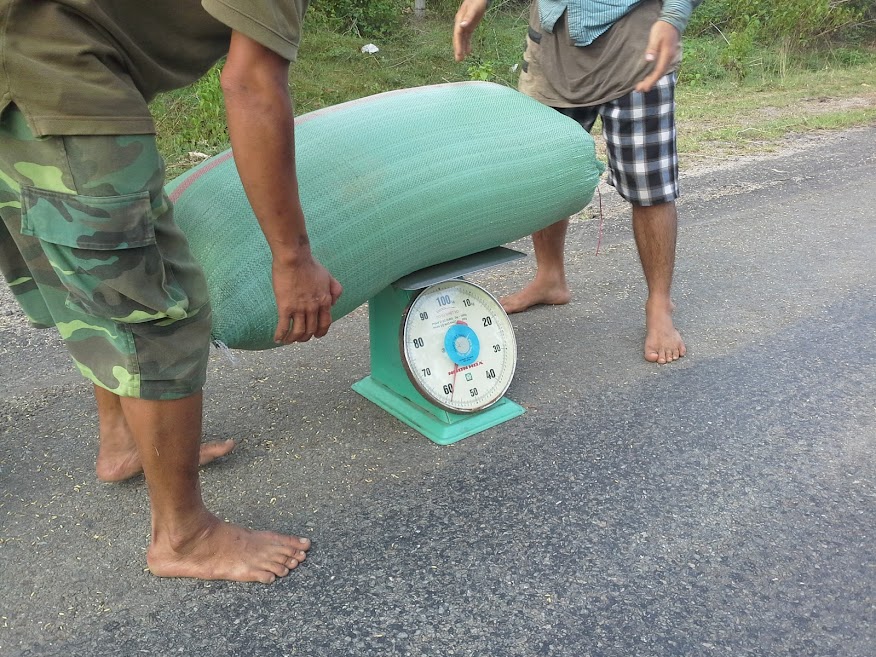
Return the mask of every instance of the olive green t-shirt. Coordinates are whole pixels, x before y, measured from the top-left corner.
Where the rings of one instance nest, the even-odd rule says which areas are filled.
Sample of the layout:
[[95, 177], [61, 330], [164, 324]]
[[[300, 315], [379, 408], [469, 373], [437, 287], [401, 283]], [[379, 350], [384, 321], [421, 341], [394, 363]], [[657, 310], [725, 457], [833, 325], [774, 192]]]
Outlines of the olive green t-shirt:
[[[647, 76], [653, 68], [653, 64], [644, 59], [652, 25], [661, 18], [661, 0], [642, 0], [608, 30], [587, 46], [576, 46], [568, 31], [565, 12], [556, 23], [552, 33], [541, 30], [538, 3], [532, 2], [524, 68], [518, 81], [518, 90], [548, 105], [557, 108], [582, 107], [600, 105], [624, 96], [631, 92], [637, 83]], [[682, 52], [680, 45], [670, 64], [669, 71], [676, 70], [681, 60]]]
[[310, 0], [0, 0], [0, 112], [13, 103], [22, 111], [35, 135], [154, 134], [154, 125], [147, 104], [157, 93], [185, 86], [197, 80], [228, 52], [232, 30], [241, 32], [292, 62], [296, 58], [303, 16]]

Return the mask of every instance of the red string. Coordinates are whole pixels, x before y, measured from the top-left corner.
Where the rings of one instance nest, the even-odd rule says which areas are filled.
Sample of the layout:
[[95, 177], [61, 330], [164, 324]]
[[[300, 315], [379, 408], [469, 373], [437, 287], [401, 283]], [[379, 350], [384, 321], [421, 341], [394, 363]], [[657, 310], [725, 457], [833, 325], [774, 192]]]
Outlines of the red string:
[[599, 221], [598, 240], [595, 255], [598, 255], [602, 237], [603, 231], [603, 218], [604, 220], [601, 193], [597, 185], [597, 190], [599, 206]]

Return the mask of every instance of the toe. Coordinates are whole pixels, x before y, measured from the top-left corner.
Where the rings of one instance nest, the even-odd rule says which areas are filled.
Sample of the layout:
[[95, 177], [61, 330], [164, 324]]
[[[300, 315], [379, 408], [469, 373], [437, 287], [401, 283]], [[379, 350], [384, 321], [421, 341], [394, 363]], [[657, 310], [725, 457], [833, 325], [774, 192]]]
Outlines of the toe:
[[273, 584], [276, 580], [276, 575], [268, 571], [264, 571], [263, 573], [256, 578], [256, 580], [264, 584]]
[[309, 539], [304, 537], [293, 537], [292, 546], [297, 551], [305, 552], [310, 549], [311, 543]]
[[199, 465], [205, 465], [216, 459], [227, 455], [232, 452], [237, 444], [232, 440], [226, 440], [222, 441], [212, 441], [202, 444], [200, 448], [200, 452]]

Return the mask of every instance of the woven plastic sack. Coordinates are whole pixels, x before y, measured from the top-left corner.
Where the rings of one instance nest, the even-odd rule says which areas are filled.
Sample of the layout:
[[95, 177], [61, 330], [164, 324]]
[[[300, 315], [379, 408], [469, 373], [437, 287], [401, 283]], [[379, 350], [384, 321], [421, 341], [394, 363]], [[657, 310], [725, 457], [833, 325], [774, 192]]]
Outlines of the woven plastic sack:
[[[300, 195], [314, 255], [343, 284], [344, 292], [332, 312], [335, 320], [355, 309], [392, 282], [418, 269], [511, 242], [577, 212], [589, 203], [604, 166], [595, 157], [593, 138], [574, 121], [512, 89], [491, 83], [470, 82], [418, 87], [376, 95], [302, 115], [296, 121], [296, 156]], [[271, 282], [270, 250], [249, 205], [229, 150], [204, 162], [168, 184], [168, 192], [175, 205], [175, 217], [205, 271], [213, 309], [213, 338], [234, 349], [272, 349], [277, 313]]]

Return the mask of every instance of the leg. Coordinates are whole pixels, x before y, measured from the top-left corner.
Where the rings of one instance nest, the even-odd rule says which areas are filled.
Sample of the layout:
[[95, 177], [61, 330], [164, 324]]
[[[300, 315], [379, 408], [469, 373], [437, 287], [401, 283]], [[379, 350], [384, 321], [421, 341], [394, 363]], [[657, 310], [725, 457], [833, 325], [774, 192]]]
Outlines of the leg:
[[660, 79], [653, 89], [646, 93], [634, 92], [606, 104], [600, 109], [609, 161], [609, 181], [623, 198], [632, 204], [633, 230], [648, 289], [644, 354], [646, 360], [662, 364], [671, 362], [685, 355], [686, 347], [672, 320], [673, 305], [670, 295], [674, 267], [677, 229], [676, 199], [679, 194], [674, 102], [675, 74], [671, 73]]
[[[99, 420], [99, 450], [96, 463], [97, 476], [101, 481], [108, 482], [122, 481], [140, 475], [143, 470], [134, 438], [123, 413], [121, 400], [119, 396], [105, 389], [95, 385], [94, 390]], [[200, 444], [199, 465], [204, 465], [230, 453], [236, 447], [233, 440], [207, 442]]]
[[[146, 559], [156, 575], [270, 582], [300, 564], [310, 544], [306, 539], [252, 531], [220, 521], [206, 510], [201, 497], [198, 477], [203, 385], [209, 353], [210, 312], [204, 279], [172, 217], [170, 206], [163, 194], [163, 167], [151, 136], [91, 136], [34, 140], [20, 112], [8, 110], [0, 118], [0, 214], [8, 229], [0, 232], [0, 270], [35, 324], [56, 326], [81, 373], [95, 384], [103, 445], [98, 468], [104, 475], [142, 466], [146, 475], [153, 515], [152, 541]], [[26, 205], [35, 235], [22, 233], [20, 205]], [[20, 169], [37, 177], [23, 179]], [[66, 245], [88, 242], [77, 249]]]
[[[535, 305], [565, 305], [572, 299], [565, 275], [564, 262], [564, 249], [569, 220], [565, 219], [532, 234], [537, 268], [534, 280], [521, 290], [500, 300], [505, 311], [510, 314], [524, 311]], [[537, 2], [531, 5], [529, 34], [524, 57], [524, 67], [520, 75], [518, 89], [523, 93], [537, 98], [558, 96], [540, 65], [540, 41], [533, 41], [532, 34], [540, 31]], [[590, 131], [598, 117], [598, 107], [553, 108], [578, 122], [585, 130]]]
[[255, 532], [220, 520], [206, 509], [201, 496], [198, 471], [198, 446], [200, 441], [202, 420], [202, 393], [179, 399], [160, 401], [118, 397], [126, 421], [131, 430], [146, 475], [152, 513], [152, 539], [147, 554], [147, 562], [152, 572], [159, 576], [270, 582], [286, 574], [304, 560], [310, 544], [306, 539], [266, 532]]
[[680, 334], [673, 325], [672, 314], [674, 307], [670, 295], [675, 258], [677, 219], [675, 201], [649, 206], [633, 205], [633, 224], [634, 234], [648, 289], [648, 299], [646, 303], [646, 333], [644, 355], [646, 360], [663, 364], [674, 361], [685, 355], [686, 349]]
[[533, 281], [523, 289], [516, 293], [502, 298], [500, 302], [507, 313], [522, 312], [537, 304], [560, 305], [568, 303], [572, 297], [565, 278], [564, 261], [564, 246], [569, 220], [565, 219], [536, 232], [532, 235], [537, 267], [536, 275]]

